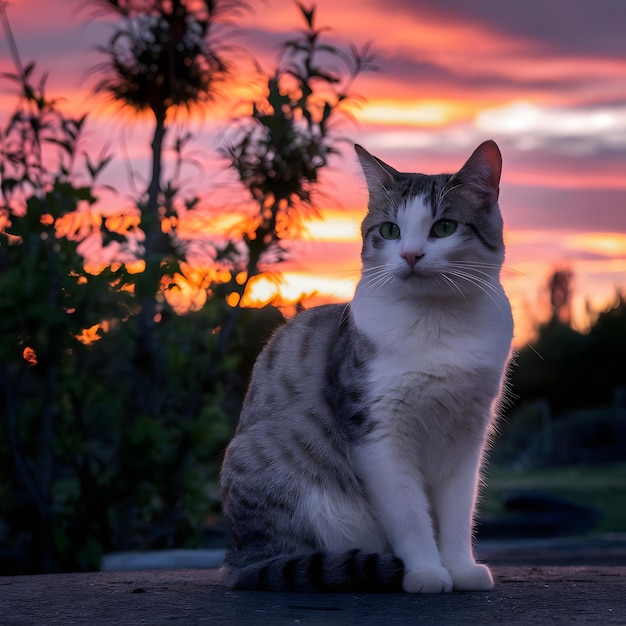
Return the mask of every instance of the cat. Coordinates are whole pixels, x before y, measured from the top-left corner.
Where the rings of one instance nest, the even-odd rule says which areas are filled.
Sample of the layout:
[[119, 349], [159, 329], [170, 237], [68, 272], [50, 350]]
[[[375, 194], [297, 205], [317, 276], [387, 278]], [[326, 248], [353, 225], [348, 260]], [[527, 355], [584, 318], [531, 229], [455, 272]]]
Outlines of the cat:
[[472, 545], [472, 528], [480, 468], [504, 386], [512, 336], [511, 308], [499, 279], [504, 256], [503, 227], [498, 201], [502, 160], [498, 146], [492, 140], [482, 143], [455, 175], [402, 174], [359, 146], [355, 146], [369, 192], [368, 212], [362, 223], [362, 273], [352, 301], [346, 305], [330, 304], [304, 311], [276, 331], [255, 364], [235, 435], [227, 448], [221, 473], [223, 511], [232, 533], [223, 569], [226, 584], [232, 588], [304, 591], [375, 591], [438, 592], [492, 589], [493, 579], [487, 566], [475, 562]]

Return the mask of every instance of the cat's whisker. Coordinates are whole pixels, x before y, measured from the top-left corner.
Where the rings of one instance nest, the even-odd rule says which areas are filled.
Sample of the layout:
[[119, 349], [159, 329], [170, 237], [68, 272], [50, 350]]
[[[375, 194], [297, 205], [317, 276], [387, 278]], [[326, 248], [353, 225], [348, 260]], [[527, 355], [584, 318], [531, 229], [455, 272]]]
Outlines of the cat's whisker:
[[471, 273], [455, 270], [452, 273], [460, 278], [464, 278], [469, 282], [473, 282], [475, 285], [483, 287], [489, 290], [494, 294], [503, 297], [503, 292], [502, 292], [498, 281], [489, 276], [486, 279]]
[[376, 265], [367, 268], [363, 268], [363, 274], [361, 280], [362, 284], [365, 288], [363, 292], [366, 296], [372, 294], [381, 289], [387, 284], [393, 281], [395, 277], [391, 271], [392, 267], [390, 263], [384, 263], [380, 265]]
[[496, 269], [500, 266], [493, 266], [489, 264], [479, 264], [471, 263], [455, 262], [450, 265], [452, 269], [461, 273], [474, 277], [478, 280], [483, 280], [491, 284], [497, 290], [500, 283], [499, 282], [498, 276], [484, 270], [483, 268], [488, 269], [492, 267]]
[[362, 274], [366, 274], [380, 270], [389, 270], [391, 266], [392, 265], [388, 263], [384, 263], [384, 264], [368, 267], [362, 269]]
[[472, 261], [453, 261], [452, 265], [465, 268], [473, 268], [492, 269], [499, 270], [501, 267], [499, 263], [488, 263]]
[[375, 279], [371, 279], [367, 280], [362, 280], [361, 282], [363, 295], [368, 295], [371, 293], [378, 282], [378, 279], [374, 280]]
[[344, 270], [337, 270], [336, 274], [343, 274], [338, 276], [329, 283], [333, 288], [338, 288], [342, 289], [348, 286], [352, 287], [357, 283], [362, 274], [361, 269], [348, 269]]
[[452, 287], [466, 300], [466, 295], [458, 284], [449, 276], [448, 276], [444, 273], [443, 273], [439, 275], [439, 276], [444, 279], [446, 283]]
[[378, 278], [386, 276], [390, 273], [389, 269], [381, 269], [375, 272], [371, 272], [366, 275], [362, 276], [362, 280], [369, 281], [375, 280]]
[[356, 276], [360, 276], [362, 272], [362, 268], [358, 267], [359, 268], [355, 267], [356, 268], [342, 269], [338, 269], [334, 272], [348, 278]]
[[377, 285], [381, 283], [387, 279], [391, 274], [387, 271], [382, 271], [374, 275], [368, 276], [363, 278], [362, 281], [365, 286]]
[[363, 286], [365, 286], [364, 295], [370, 295], [381, 289], [388, 284], [392, 283], [395, 279], [394, 274], [390, 271], [390, 267], [387, 263], [386, 265], [378, 267], [378, 271], [372, 275], [366, 276], [362, 279]]
[[480, 268], [501, 270], [507, 272], [519, 275], [526, 278], [531, 278], [528, 274], [511, 266], [505, 265], [484, 263], [469, 261], [471, 262], [456, 261], [453, 265], [466, 267], [471, 268]]
[[531, 278], [531, 276], [525, 272], [523, 272], [520, 270], [511, 266], [503, 265], [501, 269], [505, 272], [511, 273], [512, 274], [516, 274], [522, 277], [529, 279]]
[[460, 271], [464, 271], [467, 269], [473, 270], [473, 273], [486, 277], [487, 280], [492, 281], [498, 282], [496, 278], [491, 274], [480, 269], [478, 269], [478, 266], [470, 265], [464, 265], [456, 263], [452, 265], [453, 269], [457, 269]]
[[340, 326], [344, 323], [349, 320], [350, 314], [350, 304], [348, 301], [342, 311], [339, 324]]
[[366, 284], [366, 289], [365, 294], [370, 295], [375, 293], [380, 290], [387, 285], [393, 282], [395, 278], [393, 275], [388, 274], [380, 277], [378, 279]]
[[457, 270], [448, 270], [448, 273], [472, 284], [478, 288], [489, 297], [501, 313], [504, 313], [501, 303], [505, 301], [506, 297], [498, 286], [492, 282], [471, 274]]

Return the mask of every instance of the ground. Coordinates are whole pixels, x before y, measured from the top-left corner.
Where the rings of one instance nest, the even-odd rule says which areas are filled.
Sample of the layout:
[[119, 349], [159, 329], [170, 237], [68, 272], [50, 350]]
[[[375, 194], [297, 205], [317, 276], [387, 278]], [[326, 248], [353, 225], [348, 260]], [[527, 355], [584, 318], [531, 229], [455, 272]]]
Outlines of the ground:
[[30, 624], [99, 626], [113, 624], [117, 626], [144, 624], [191, 624], [244, 625], [321, 624], [325, 625], [372, 624], [494, 624], [519, 625], [572, 624], [626, 624], [626, 566], [497, 566], [493, 567], [496, 584], [493, 591], [480, 593], [454, 593], [442, 595], [378, 594], [322, 594], [316, 595], [228, 591], [219, 584], [215, 570], [176, 570], [133, 572], [109, 572], [0, 578], [0, 623], [4, 626], [25, 626]]

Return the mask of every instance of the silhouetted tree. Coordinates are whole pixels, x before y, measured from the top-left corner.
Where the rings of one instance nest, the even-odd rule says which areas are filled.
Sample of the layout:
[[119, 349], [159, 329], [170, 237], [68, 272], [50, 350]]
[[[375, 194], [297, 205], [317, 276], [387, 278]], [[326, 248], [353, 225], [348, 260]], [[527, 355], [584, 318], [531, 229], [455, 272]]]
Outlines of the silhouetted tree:
[[337, 119], [349, 114], [349, 103], [358, 98], [352, 91], [353, 82], [361, 72], [375, 70], [369, 44], [359, 50], [352, 45], [347, 47], [324, 41], [323, 34], [329, 29], [316, 27], [316, 6], [308, 9], [298, 4], [306, 26], [296, 37], [283, 43], [280, 63], [273, 73], [263, 77], [266, 87], [266, 95], [262, 100], [252, 103], [250, 114], [236, 119], [234, 128], [222, 152], [238, 175], [254, 206], [253, 214], [243, 235], [243, 249], [230, 244], [220, 251], [219, 259], [228, 259], [232, 266], [232, 280], [222, 288], [234, 307], [224, 326], [219, 346], [222, 353], [226, 348], [233, 328], [240, 316], [242, 299], [250, 283], [255, 277], [284, 260], [287, 251], [282, 242], [287, 236], [299, 234], [306, 217], [318, 216], [315, 197], [320, 187], [320, 174], [327, 166], [330, 155], [338, 154], [341, 138], [334, 127]]
[[[79, 141], [86, 117], [70, 118], [45, 93], [45, 80], [33, 82], [34, 65], [21, 66], [15, 47], [17, 73], [10, 76], [20, 87], [18, 108], [0, 132], [0, 424], [3, 435], [0, 440], [0, 493], [0, 573], [28, 573], [96, 568], [103, 551], [168, 545], [200, 536], [204, 518], [213, 505], [207, 495], [208, 485], [215, 481], [219, 454], [231, 432], [224, 408], [233, 404], [226, 391], [238, 361], [236, 353], [221, 362], [214, 380], [205, 378], [215, 341], [216, 312], [211, 306], [181, 318], [164, 309], [162, 323], [150, 329], [154, 347], [158, 346], [159, 360], [146, 359], [140, 315], [157, 302], [155, 290], [141, 303], [146, 273], [131, 276], [119, 262], [96, 275], [86, 272], [77, 249], [80, 240], [100, 229], [104, 240], [125, 237], [111, 231], [93, 208], [97, 198], [96, 178], [111, 158], [105, 155], [95, 162], [85, 156], [86, 175], [78, 175]], [[166, 186], [159, 197], [159, 219], [170, 205], [174, 193]]]
[[319, 190], [321, 172], [327, 167], [329, 157], [339, 152], [339, 137], [335, 128], [336, 119], [349, 114], [349, 102], [357, 98], [352, 92], [353, 82], [360, 73], [374, 69], [370, 46], [366, 44], [361, 51], [351, 45], [347, 47], [326, 42], [322, 36], [329, 29], [315, 25], [316, 9], [299, 6], [306, 27], [294, 38], [283, 43], [280, 63], [273, 73], [265, 77], [266, 95], [264, 99], [251, 105], [251, 115], [236, 119], [234, 132], [222, 151], [234, 169], [256, 208], [251, 227], [243, 236], [246, 252], [235, 260], [237, 273], [243, 272], [246, 279], [232, 282], [228, 287], [242, 297], [250, 280], [265, 268], [283, 259], [286, 252], [281, 242], [286, 236], [300, 233], [304, 218], [318, 215], [314, 196]]
[[[198, 545], [203, 522], [215, 505], [208, 492], [216, 480], [221, 451], [232, 432], [245, 373], [280, 314], [273, 308], [259, 311], [226, 308], [214, 285], [209, 286], [211, 297], [203, 308], [180, 317], [158, 298], [163, 277], [169, 276], [184, 253], [175, 232], [164, 235], [160, 221], [175, 213], [179, 190], [163, 173], [160, 160], [170, 112], [203, 99], [207, 93], [177, 84], [145, 98], [140, 93], [170, 80], [159, 64], [171, 69], [171, 58], [165, 51], [182, 14], [186, 25], [208, 20], [216, 3], [148, 2], [103, 2], [122, 17], [125, 27], [109, 41], [110, 53], [119, 54], [118, 84], [110, 73], [100, 87], [127, 97], [130, 105], [155, 117], [151, 182], [138, 202], [145, 239], [143, 273], [131, 274], [118, 262], [97, 275], [86, 272], [77, 245], [89, 234], [101, 234], [103, 242], [127, 243], [95, 209], [98, 193], [96, 179], [111, 157], [105, 154], [94, 161], [85, 156], [85, 174], [77, 174], [80, 158], [78, 144], [86, 119], [69, 117], [45, 95], [45, 81], [34, 82], [34, 67], [16, 64], [21, 104], [0, 133], [0, 427], [0, 464], [8, 470], [0, 473], [0, 574], [93, 569], [104, 551], [127, 549], [145, 549], [188, 544]], [[332, 98], [332, 77], [314, 78], [313, 49], [321, 51], [311, 12], [304, 11], [308, 26], [302, 38], [286, 45], [283, 70], [272, 76], [279, 100], [271, 92], [265, 110], [259, 102], [249, 120], [240, 122], [241, 138], [252, 128], [241, 164], [255, 154], [284, 169], [279, 182], [248, 184], [260, 214], [248, 238], [267, 248], [243, 245], [253, 256], [224, 249], [220, 260], [254, 274], [281, 255], [275, 254], [300, 201], [311, 209], [319, 171], [336, 148], [327, 124], [348, 96], [345, 87]], [[135, 24], [147, 24], [147, 30], [168, 44], [153, 48], [159, 63], [141, 68], [155, 73], [139, 92], [125, 93], [123, 88], [146, 77], [133, 76], [133, 51], [145, 61], [150, 58], [133, 29]], [[285, 76], [296, 80], [297, 66], [287, 61], [303, 53], [306, 60], [300, 87], [283, 84]], [[293, 139], [282, 144], [273, 132], [283, 127]], [[214, 66], [204, 78], [224, 75], [225, 64]], [[208, 49], [196, 57], [191, 51], [182, 65], [189, 69]], [[287, 160], [306, 172], [287, 175]], [[211, 32], [195, 26], [191, 29], [202, 38]], [[163, 23], [153, 20], [161, 9], [166, 15]], [[173, 82], [188, 80], [176, 69]], [[141, 8], [149, 7], [148, 15], [140, 18]], [[200, 41], [190, 37], [190, 49]], [[284, 159], [274, 151], [286, 150]]]
[[[161, 432], [171, 432], [172, 452], [160, 468], [168, 467], [167, 473], [156, 472], [162, 477], [160, 492], [163, 503], [161, 521], [153, 523], [151, 544], [172, 541], [185, 517], [180, 505], [187, 459], [198, 449], [191, 426], [201, 417], [202, 378], [187, 372], [179, 387], [188, 392], [188, 398], [179, 403], [171, 385], [175, 377], [171, 369], [171, 339], [176, 335], [183, 346], [189, 340], [187, 357], [194, 354], [205, 382], [204, 390], [211, 389], [213, 382], [221, 388], [230, 377], [236, 360], [215, 362], [202, 357], [216, 352], [210, 348], [217, 336], [198, 335], [194, 341], [185, 336], [193, 324], [203, 320], [205, 327], [197, 332], [207, 334], [220, 325], [222, 302], [212, 300], [203, 311], [189, 315], [185, 321], [176, 318], [163, 297], [162, 288], [174, 284], [172, 278], [180, 268], [179, 262], [185, 259], [185, 247], [178, 234], [176, 216], [180, 205], [189, 210], [197, 206], [198, 198], [182, 202], [176, 180], [165, 177], [163, 166], [164, 143], [169, 125], [177, 114], [200, 108], [213, 100], [232, 69], [227, 58], [228, 49], [215, 34], [216, 27], [235, 16], [244, 4], [236, 0], [95, 0], [95, 4], [121, 17], [121, 22], [102, 51], [109, 58], [100, 67], [103, 77], [96, 89], [138, 113], [151, 113], [154, 123], [151, 151], [150, 182], [137, 203], [140, 214], [139, 227], [144, 237], [141, 257], [145, 266], [134, 282], [139, 303], [138, 330], [133, 336], [135, 348], [128, 376], [134, 381], [135, 393], [127, 410], [139, 429], [144, 418], [160, 424]], [[126, 498], [126, 522], [117, 529], [116, 535], [121, 543], [131, 541], [138, 519], [137, 493], [131, 489]], [[124, 457], [130, 464], [125, 468], [129, 476], [135, 471], [135, 447], [127, 445]], [[219, 390], [218, 404], [223, 402], [223, 390]], [[168, 230], [161, 227], [166, 219], [170, 222]]]
[[538, 334], [531, 345], [520, 350], [511, 372], [511, 402], [506, 419], [502, 421], [499, 436], [495, 446], [495, 457], [498, 462], [506, 464], [515, 462], [544, 464], [577, 462], [588, 463], [610, 462], [623, 457], [624, 444], [623, 399], [626, 388], [626, 310], [624, 296], [618, 291], [615, 301], [597, 316], [587, 334], [582, 334], [555, 318], [540, 326]]
[[587, 336], [588, 341], [584, 359], [584, 367], [586, 375], [586, 385], [589, 390], [589, 405], [603, 405], [608, 403], [613, 393], [618, 390], [626, 390], [626, 298], [624, 293], [618, 291], [611, 306], [600, 313], [594, 322]]
[[[125, 269], [107, 270], [96, 276], [86, 273], [77, 248], [81, 233], [90, 233], [75, 219], [85, 207], [95, 204], [94, 181], [110, 157], [94, 163], [87, 161], [86, 184], [81, 184], [74, 168], [79, 156], [78, 146], [85, 119], [66, 116], [46, 94], [44, 78], [34, 85], [34, 64], [23, 67], [13, 43], [4, 7], [0, 6], [8, 38], [12, 43], [17, 73], [7, 77], [20, 86], [19, 106], [0, 132], [0, 421], [0, 458], [5, 469], [0, 475], [0, 513], [3, 543], [8, 540], [14, 547], [0, 563], [0, 572], [7, 573], [6, 560], [17, 563], [15, 571], [52, 571], [62, 567], [57, 541], [63, 534], [58, 524], [64, 513], [57, 498], [60, 467], [66, 462], [63, 434], [74, 431], [75, 424], [65, 403], [69, 400], [68, 390], [75, 382], [75, 358], [84, 348], [79, 338], [85, 330], [112, 316], [122, 317], [128, 314], [127, 295], [119, 291], [125, 282]], [[70, 237], [57, 235], [60, 225]], [[90, 383], [92, 393], [97, 386], [92, 379]]]
[[145, 263], [143, 275], [137, 284], [142, 307], [141, 321], [146, 334], [152, 326], [155, 312], [155, 294], [160, 290], [163, 274], [171, 276], [181, 255], [176, 240], [176, 227], [165, 234], [161, 227], [163, 219], [172, 216], [172, 197], [178, 190], [163, 183], [163, 148], [169, 122], [181, 108], [188, 111], [210, 102], [215, 96], [230, 70], [225, 47], [214, 35], [216, 25], [232, 17], [243, 4], [235, 0], [207, 0], [196, 2], [181, 0], [93, 0], [95, 4], [121, 17], [122, 23], [102, 49], [109, 59], [99, 67], [103, 77], [96, 89], [107, 94], [120, 104], [140, 113], [150, 112], [155, 120], [151, 146], [152, 156], [150, 180], [144, 196], [138, 202], [141, 215], [140, 228], [145, 235], [142, 257]]
[[557, 411], [576, 403], [586, 389], [585, 381], [580, 379], [583, 373], [580, 369], [586, 337], [558, 319], [552, 319], [539, 327], [537, 337], [532, 340], [531, 344], [521, 349], [515, 359], [510, 376], [512, 397], [515, 405], [534, 400], [547, 400], [552, 410]]
[[556, 270], [549, 279], [548, 287], [550, 294], [550, 300], [552, 316], [552, 320], [558, 320], [565, 324], [569, 325], [571, 320], [572, 283], [573, 273], [568, 269]]
[[572, 278], [571, 271], [557, 271], [549, 281], [553, 306], [551, 319], [539, 327], [536, 338], [527, 346], [520, 350], [511, 371], [512, 395], [517, 405], [536, 400], [546, 400], [555, 413], [568, 409], [590, 407], [610, 404], [613, 389], [626, 386], [626, 308], [622, 294], [618, 292], [615, 303], [599, 314], [586, 335], [574, 329], [565, 321], [570, 316], [563, 313], [568, 310], [571, 297], [570, 285]]

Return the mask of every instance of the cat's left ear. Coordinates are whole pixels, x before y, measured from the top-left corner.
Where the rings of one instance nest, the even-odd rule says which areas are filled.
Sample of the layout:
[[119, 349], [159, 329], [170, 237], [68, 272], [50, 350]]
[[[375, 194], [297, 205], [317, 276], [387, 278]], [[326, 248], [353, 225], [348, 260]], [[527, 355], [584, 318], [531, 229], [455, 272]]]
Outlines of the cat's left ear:
[[497, 144], [492, 140], [488, 140], [479, 145], [459, 171], [454, 177], [480, 194], [484, 196], [493, 204], [498, 201], [502, 164], [502, 156]]
[[379, 197], [383, 200], [387, 195], [388, 190], [399, 176], [399, 172], [376, 157], [372, 155], [360, 145], [356, 144], [355, 149], [367, 183], [370, 198], [374, 198]]

